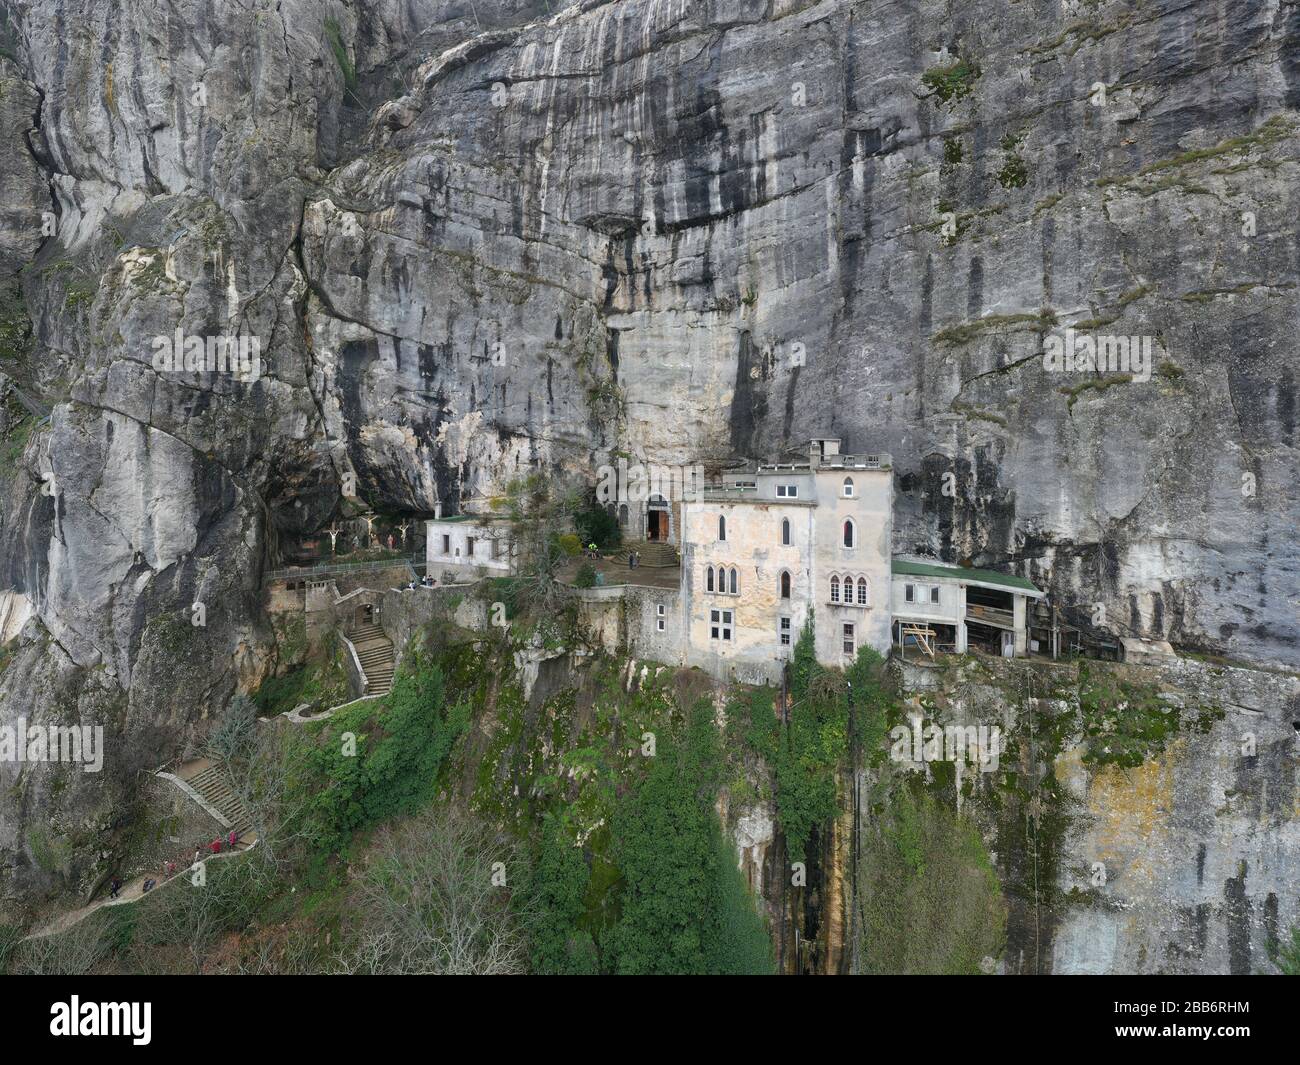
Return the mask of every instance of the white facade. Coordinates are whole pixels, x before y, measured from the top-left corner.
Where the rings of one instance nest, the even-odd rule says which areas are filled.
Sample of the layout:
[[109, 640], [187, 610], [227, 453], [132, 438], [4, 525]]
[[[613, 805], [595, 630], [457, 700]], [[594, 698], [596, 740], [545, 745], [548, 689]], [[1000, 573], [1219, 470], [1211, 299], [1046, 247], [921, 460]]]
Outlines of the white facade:
[[892, 612], [895, 642], [903, 636], [903, 625], [934, 629], [939, 649], [964, 653], [968, 650], [972, 627], [987, 641], [992, 640], [996, 646], [988, 648], [1008, 656], [1024, 656], [1028, 652], [1027, 635], [1028, 600], [1044, 598], [1043, 593], [1023, 579], [990, 571], [967, 569], [926, 560], [897, 559], [892, 566]]
[[469, 580], [486, 576], [508, 576], [514, 571], [514, 555], [508, 536], [508, 524], [499, 520], [469, 516], [446, 517], [426, 521], [426, 573], [439, 581], [448, 573], [453, 580]]
[[[729, 475], [730, 486], [706, 491], [702, 500], [683, 503], [681, 595], [684, 621], [684, 661], [719, 675], [748, 680], [777, 679], [812, 608], [817, 659], [828, 666], [849, 664], [861, 646], [871, 646], [885, 655], [890, 643], [889, 565], [892, 530], [892, 474], [888, 457], [839, 456], [837, 441], [827, 441], [828, 456], [818, 446], [807, 463], [761, 466], [753, 473]], [[844, 600], [844, 581], [852, 581], [853, 597]]]

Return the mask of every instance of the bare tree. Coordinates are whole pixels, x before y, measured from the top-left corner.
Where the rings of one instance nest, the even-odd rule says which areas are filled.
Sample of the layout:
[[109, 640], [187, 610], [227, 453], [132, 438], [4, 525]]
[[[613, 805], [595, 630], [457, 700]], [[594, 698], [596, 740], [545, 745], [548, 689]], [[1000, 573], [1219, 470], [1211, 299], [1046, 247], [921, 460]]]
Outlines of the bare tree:
[[218, 858], [200, 863], [168, 884], [154, 897], [141, 901], [140, 928], [146, 941], [176, 945], [184, 951], [194, 972], [200, 973], [221, 936], [246, 924], [256, 910], [264, 874], [257, 869], [258, 857], [256, 850], [244, 857]]
[[523, 611], [541, 617], [553, 615], [567, 599], [566, 593], [558, 578], [558, 570], [571, 557], [560, 541], [561, 535], [571, 531], [574, 516], [581, 507], [582, 494], [576, 485], [551, 479], [539, 474], [533, 474], [513, 482], [507, 488], [506, 504], [512, 535], [519, 560], [516, 607]]
[[258, 871], [273, 872], [287, 861], [293, 847], [304, 835], [303, 825], [309, 798], [294, 791], [288, 784], [290, 766], [282, 732], [273, 724], [259, 724], [255, 705], [244, 695], [236, 695], [208, 739], [205, 751], [217, 766], [227, 786], [246, 812], [258, 841]]
[[110, 954], [110, 943], [103, 924], [92, 915], [64, 931], [29, 939], [17, 944], [11, 964], [16, 975], [82, 975], [93, 972]]
[[515, 853], [511, 844], [501, 842], [493, 832], [467, 814], [453, 808], [431, 808], [409, 821], [384, 829], [378, 840], [377, 852], [356, 887], [357, 912], [365, 915], [357, 936], [339, 958], [344, 972], [378, 974], [523, 974], [526, 970], [527, 952], [518, 913], [511, 905], [510, 889], [504, 879]]

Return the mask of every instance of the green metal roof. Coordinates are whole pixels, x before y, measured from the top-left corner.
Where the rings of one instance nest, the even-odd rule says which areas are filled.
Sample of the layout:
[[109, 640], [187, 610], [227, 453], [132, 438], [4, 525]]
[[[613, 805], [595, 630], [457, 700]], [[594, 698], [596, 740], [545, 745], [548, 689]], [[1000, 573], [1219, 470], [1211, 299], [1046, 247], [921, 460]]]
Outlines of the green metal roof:
[[994, 585], [1024, 592], [1043, 594], [1029, 579], [1013, 575], [990, 570], [962, 567], [957, 565], [938, 563], [921, 563], [895, 559], [891, 564], [892, 573], [896, 575], [907, 575], [955, 579]]

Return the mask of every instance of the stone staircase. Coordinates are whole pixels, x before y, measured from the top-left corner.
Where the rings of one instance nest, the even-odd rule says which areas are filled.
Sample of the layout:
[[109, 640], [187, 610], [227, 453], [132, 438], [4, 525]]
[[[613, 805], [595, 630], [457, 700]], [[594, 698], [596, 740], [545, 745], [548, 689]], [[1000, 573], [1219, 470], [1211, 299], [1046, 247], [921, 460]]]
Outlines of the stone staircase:
[[230, 790], [218, 765], [213, 764], [184, 781], [202, 796], [204, 800], [221, 813], [242, 838], [252, 827], [252, 821], [239, 799]]
[[625, 561], [629, 552], [636, 551], [640, 553], [640, 566], [651, 568], [668, 568], [680, 565], [680, 557], [675, 546], [662, 542], [639, 541], [628, 541], [611, 556], [617, 561]]
[[385, 694], [391, 690], [395, 666], [395, 654], [393, 645], [380, 626], [372, 622], [353, 626], [347, 635], [355, 648], [367, 683], [365, 695]]

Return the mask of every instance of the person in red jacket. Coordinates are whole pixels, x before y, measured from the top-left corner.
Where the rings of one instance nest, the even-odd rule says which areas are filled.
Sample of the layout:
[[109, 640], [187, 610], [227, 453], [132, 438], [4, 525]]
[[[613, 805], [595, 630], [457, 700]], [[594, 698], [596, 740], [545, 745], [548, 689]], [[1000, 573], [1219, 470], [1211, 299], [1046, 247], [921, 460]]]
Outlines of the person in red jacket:
[[229, 834], [227, 840], [229, 848], [233, 851], [236, 847], [238, 840], [238, 835], [236, 831], [232, 829]]
[[222, 846], [222, 842], [220, 838], [217, 838], [212, 841], [209, 848], [214, 855], [220, 853]]

